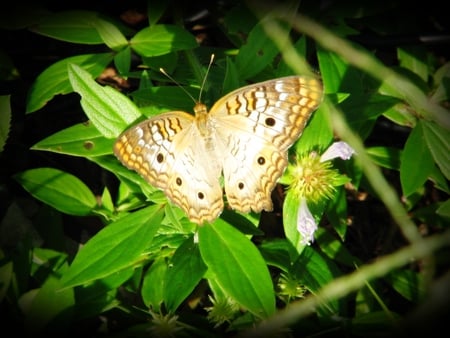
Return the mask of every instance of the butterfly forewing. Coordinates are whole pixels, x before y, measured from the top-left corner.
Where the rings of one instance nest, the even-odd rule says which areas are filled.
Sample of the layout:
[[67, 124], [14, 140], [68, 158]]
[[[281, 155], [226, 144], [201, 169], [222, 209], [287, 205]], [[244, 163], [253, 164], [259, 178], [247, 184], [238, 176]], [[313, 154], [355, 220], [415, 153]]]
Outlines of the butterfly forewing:
[[114, 147], [114, 153], [125, 166], [136, 171], [155, 187], [162, 189], [170, 200], [184, 210], [192, 222], [200, 224], [214, 221], [221, 213], [224, 207], [220, 177], [223, 171], [225, 191], [230, 207], [242, 212], [272, 210], [271, 193], [287, 165], [287, 150], [299, 137], [312, 113], [320, 103], [322, 98], [322, 86], [319, 80], [308, 77], [290, 76], [246, 86], [227, 94], [216, 103], [207, 116], [203, 105], [197, 104], [195, 117], [184, 112], [173, 112], [162, 114], [141, 123], [124, 132], [117, 140]]
[[[220, 118], [223, 123], [227, 123], [236, 128], [242, 127], [243, 132], [252, 132], [254, 136], [269, 141], [281, 150], [289, 147], [298, 139], [312, 113], [318, 106], [322, 99], [322, 85], [320, 81], [311, 77], [288, 76], [283, 78], [271, 80], [243, 87], [224, 96], [212, 107], [210, 112], [211, 118]], [[244, 117], [249, 123], [242, 123], [243, 119], [235, 116]]]

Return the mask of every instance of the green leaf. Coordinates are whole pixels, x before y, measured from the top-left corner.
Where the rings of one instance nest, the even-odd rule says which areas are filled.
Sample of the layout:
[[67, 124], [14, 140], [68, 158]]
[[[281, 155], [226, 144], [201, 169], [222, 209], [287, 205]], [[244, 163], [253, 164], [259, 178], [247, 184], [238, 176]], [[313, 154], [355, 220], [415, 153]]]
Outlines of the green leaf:
[[140, 112], [131, 100], [111, 87], [103, 87], [94, 81], [88, 72], [73, 63], [68, 66], [70, 81], [75, 91], [82, 95], [81, 104], [86, 114], [98, 130], [107, 138], [114, 138], [118, 137], [120, 133], [134, 121], [141, 116]]
[[433, 122], [423, 121], [422, 123], [423, 129], [423, 133], [425, 141], [431, 153], [434, 160], [446, 178], [450, 181], [450, 132], [443, 127]]
[[164, 298], [166, 302], [167, 311], [174, 313], [178, 307], [183, 301], [194, 289], [200, 281], [207, 269], [207, 268], [201, 257], [198, 245], [194, 242], [192, 237], [190, 237], [176, 250], [170, 262], [165, 278], [165, 283]]
[[112, 200], [111, 194], [108, 188], [109, 187], [105, 187], [102, 194], [101, 199], [101, 203], [102, 207], [112, 213], [114, 212], [114, 204]]
[[127, 215], [116, 221], [110, 224], [89, 240], [83, 248], [79, 251], [66, 274], [63, 275], [62, 282], [65, 288], [83, 284], [105, 277], [134, 265], [141, 259], [144, 251], [150, 244], [162, 221], [163, 213], [159, 206], [154, 205]]
[[284, 272], [288, 272], [292, 261], [292, 257], [298, 257], [297, 253], [290, 242], [284, 239], [275, 239], [273, 240], [262, 242], [259, 248], [263, 257], [268, 264], [274, 266], [278, 268]]
[[[306, 246], [300, 256], [294, 264], [292, 268], [292, 271], [297, 278], [304, 283], [307, 288], [313, 293], [318, 292], [323, 287], [341, 274], [335, 264], [330, 259], [326, 259], [322, 256], [310, 246]], [[329, 302], [325, 308], [333, 313], [338, 313], [338, 300], [333, 301]]]
[[398, 48], [397, 51], [398, 58], [400, 62], [400, 66], [405, 68], [409, 70], [413, 73], [420, 77], [424, 82], [428, 82], [428, 66], [425, 61], [427, 60], [426, 52], [424, 48], [414, 46], [416, 47], [406, 47]]
[[100, 20], [97, 13], [92, 11], [78, 10], [74, 10], [72, 11], [65, 11], [51, 14], [43, 17], [38, 24], [33, 26], [31, 30], [36, 33], [56, 39], [68, 42], [86, 44], [102, 44], [103, 40], [93, 25], [96, 21]]
[[191, 49], [197, 47], [198, 45], [195, 39], [192, 35], [182, 28], [174, 25], [157, 24], [145, 28], [138, 32], [130, 41], [130, 45], [135, 52], [142, 56], [148, 57], [162, 55], [175, 51]]
[[[306, 54], [307, 48], [307, 39], [305, 35], [303, 35], [293, 46], [298, 55], [299, 55], [303, 58], [306, 58], [307, 52]], [[284, 58], [280, 61], [276, 71], [276, 76], [279, 77], [287, 76], [292, 75], [293, 71], [293, 70], [286, 62]]]
[[[324, 50], [319, 47], [317, 54], [323, 81], [326, 93], [341, 93], [346, 91], [342, 88], [342, 84], [346, 75], [349, 74], [349, 70], [350, 66], [342, 58], [335, 54]], [[349, 89], [348, 92], [352, 92]]]
[[165, 276], [168, 269], [166, 260], [163, 258], [154, 261], [144, 276], [141, 294], [145, 305], [151, 308], [155, 311], [160, 311], [160, 307], [164, 300], [164, 296], [165, 287], [164, 283], [166, 280]]
[[247, 79], [259, 73], [271, 63], [279, 52], [278, 48], [274, 43], [271, 38], [268, 37], [264, 30], [262, 23], [258, 23], [252, 30], [249, 35], [246, 43], [240, 48], [239, 53], [236, 58], [236, 67], [241, 79]]
[[91, 215], [93, 210], [97, 205], [95, 197], [89, 188], [80, 180], [76, 177], [60, 170], [51, 168], [38, 168], [29, 170], [16, 174], [14, 177], [23, 187], [26, 190], [37, 199], [45, 203], [62, 212], [70, 215], [83, 216]]
[[75, 156], [80, 156], [85, 157], [106, 155], [112, 153], [113, 141], [104, 137], [92, 123], [80, 123], [60, 131], [40, 141], [31, 147], [31, 149], [36, 150], [47, 151]]
[[394, 289], [404, 297], [410, 301], [416, 303], [424, 299], [426, 292], [425, 282], [423, 274], [421, 274], [411, 270], [397, 270], [392, 272], [385, 276], [385, 279], [387, 279]]
[[310, 151], [319, 149], [323, 150], [327, 148], [333, 140], [333, 130], [330, 123], [329, 118], [328, 106], [322, 104], [317, 111], [313, 112], [311, 117], [301, 135], [298, 140], [293, 147], [297, 153], [303, 155]]
[[117, 53], [114, 58], [114, 63], [118, 71], [122, 76], [127, 77], [130, 71], [131, 63], [131, 49], [128, 45], [127, 47]]
[[219, 219], [213, 223], [198, 228], [200, 253], [214, 279], [226, 293], [242, 306], [247, 309], [256, 316], [266, 318], [273, 314], [275, 310], [275, 299], [273, 286], [268, 269], [261, 255], [253, 243], [244, 235], [224, 221]]
[[[232, 39], [241, 41], [242, 36], [247, 36], [254, 27], [258, 22], [254, 12], [253, 12], [243, 3], [237, 2], [230, 10], [225, 13], [223, 20], [224, 25], [227, 29], [228, 34], [231, 34], [230, 39]], [[240, 43], [235, 42], [236, 46]]]
[[81, 66], [95, 78], [103, 71], [106, 66], [112, 59], [113, 55], [109, 53], [104, 53], [102, 54], [94, 54], [80, 55], [66, 58], [53, 64], [43, 71], [36, 79], [29, 92], [26, 109], [27, 113], [33, 112], [41, 108], [57, 94], [67, 94], [73, 91], [72, 87], [69, 81], [67, 70], [67, 65], [73, 63]]
[[395, 123], [401, 126], [410, 127], [415, 125], [417, 121], [417, 117], [411, 113], [411, 107], [403, 102], [399, 101], [399, 102], [395, 104], [391, 107], [384, 111], [383, 116]]
[[311, 291], [316, 292], [320, 290], [325, 285], [334, 279], [335, 275], [331, 271], [330, 267], [331, 261], [324, 258], [313, 248], [311, 246], [307, 246], [292, 267], [292, 272], [295, 272], [295, 275], [303, 281]]
[[126, 38], [118, 28], [113, 24], [105, 20], [98, 18], [92, 22], [92, 26], [96, 29], [102, 40], [107, 46], [113, 50], [118, 51], [127, 46], [128, 42]]
[[283, 224], [285, 235], [288, 240], [296, 249], [300, 253], [304, 247], [301, 243], [301, 239], [300, 234], [297, 229], [297, 215], [300, 203], [300, 202], [295, 193], [288, 189], [285, 199], [283, 203]]
[[91, 157], [88, 159], [95, 163], [113, 173], [122, 181], [126, 183], [129, 189], [130, 188], [134, 194], [135, 193], [143, 194], [149, 196], [159, 190], [155, 188], [151, 185], [141, 176], [134, 171], [130, 170], [124, 166], [113, 156], [97, 156], [95, 157]]
[[402, 153], [400, 149], [393, 148], [389, 147], [372, 147], [370, 148], [366, 148], [367, 153], [372, 159], [376, 164], [389, 169], [400, 170], [400, 159]]
[[341, 107], [342, 111], [345, 111], [347, 120], [350, 126], [361, 134], [363, 138], [366, 138], [370, 133], [375, 122], [378, 117], [391, 109], [395, 105], [398, 103], [398, 99], [382, 95], [376, 93], [368, 95], [363, 94], [357, 95], [353, 95], [353, 92], [349, 99], [342, 102]]
[[0, 96], [0, 152], [2, 152], [7, 141], [10, 129], [11, 123], [11, 114], [10, 99], [10, 95], [3, 95], [5, 96]]
[[[120, 301], [117, 296], [119, 288], [127, 280], [124, 278], [130, 279], [129, 271], [125, 269], [125, 270], [118, 273], [113, 276], [116, 280], [112, 283], [110, 283], [110, 277], [102, 279], [95, 283], [80, 288], [76, 288], [76, 295], [77, 299], [76, 304], [76, 309], [79, 320], [89, 318], [96, 317], [108, 311], [120, 306]], [[127, 272], [129, 276], [125, 276]], [[117, 285], [116, 288], [112, 286]]]
[[409, 196], [416, 191], [419, 187], [423, 185], [429, 176], [434, 166], [433, 160], [430, 152], [424, 139], [422, 124], [419, 122], [411, 132], [406, 142], [401, 158], [400, 173], [400, 177], [403, 193], [405, 196]]
[[234, 90], [239, 87], [240, 87], [241, 84], [239, 80], [239, 73], [235, 64], [231, 59], [232, 58], [228, 57], [226, 59], [226, 69], [225, 76], [223, 81], [222, 92], [224, 93], [228, 93]]
[[341, 263], [351, 268], [353, 268], [356, 261], [358, 261], [348, 250], [344, 245], [342, 241], [336, 238], [336, 236], [330, 233], [328, 230], [319, 226], [315, 234], [315, 238], [317, 239], [317, 242], [323, 252], [334, 261]]
[[[132, 96], [134, 100], [138, 100], [142, 104], [152, 106], [166, 110], [173, 109], [178, 111], [183, 110], [188, 112], [193, 110], [193, 102], [191, 98], [183, 93], [182, 89], [175, 86], [162, 86], [158, 87], [154, 87], [139, 89], [133, 92]], [[194, 97], [198, 97], [198, 90], [188, 87], [184, 88]]]
[[[339, 238], [343, 241], [345, 240], [348, 228], [348, 209], [347, 200], [348, 196], [343, 186], [338, 186], [336, 190], [333, 197], [327, 204], [327, 217], [328, 221], [332, 224], [334, 231], [338, 234]], [[318, 242], [324, 252], [331, 257], [336, 253], [334, 248], [329, 247], [330, 242], [326, 238], [325, 243], [325, 247], [323, 247], [321, 242]], [[346, 176], [340, 176], [344, 179], [349, 179], [350, 174], [348, 172]], [[314, 236], [319, 240], [318, 233]], [[346, 182], [341, 183], [345, 184]], [[338, 184], [337, 182], [334, 184]]]
[[[115, 174], [124, 184], [121, 184], [117, 203], [120, 203], [116, 206], [117, 211], [127, 211], [134, 210], [139, 207], [146, 205], [151, 201], [156, 204], [161, 204], [168, 203], [167, 199], [162, 191], [152, 186], [141, 176], [134, 171], [132, 171], [125, 167], [113, 156], [101, 156], [97, 157], [91, 157], [88, 159]], [[160, 193], [162, 199], [160, 201], [153, 199], [153, 195]]]

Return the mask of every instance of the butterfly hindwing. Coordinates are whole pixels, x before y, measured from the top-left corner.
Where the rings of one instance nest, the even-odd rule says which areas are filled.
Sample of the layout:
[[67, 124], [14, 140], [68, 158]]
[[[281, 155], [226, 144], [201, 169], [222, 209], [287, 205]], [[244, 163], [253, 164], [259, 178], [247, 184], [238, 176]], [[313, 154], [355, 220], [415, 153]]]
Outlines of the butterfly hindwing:
[[261, 212], [262, 210], [271, 211], [272, 207], [271, 193], [284, 170], [287, 164], [287, 155], [285, 151], [280, 152], [271, 144], [263, 141], [250, 135], [236, 135], [232, 132], [229, 136], [230, 141], [229, 144], [234, 146], [229, 148], [229, 152], [225, 154], [223, 170], [225, 190], [228, 203], [233, 209], [246, 213], [252, 211], [257, 212]]

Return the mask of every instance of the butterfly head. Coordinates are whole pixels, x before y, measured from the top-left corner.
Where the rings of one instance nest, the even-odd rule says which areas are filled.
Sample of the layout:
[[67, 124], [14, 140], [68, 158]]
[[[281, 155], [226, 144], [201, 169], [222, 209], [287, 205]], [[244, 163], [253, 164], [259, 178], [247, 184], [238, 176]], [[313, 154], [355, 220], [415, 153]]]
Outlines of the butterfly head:
[[208, 111], [206, 105], [200, 102], [197, 102], [193, 108], [195, 115], [199, 117], [204, 115], [205, 117], [208, 113]]
[[211, 130], [208, 125], [208, 111], [206, 105], [200, 102], [197, 102], [193, 109], [195, 114], [195, 122], [200, 133], [203, 137], [209, 136], [211, 132]]

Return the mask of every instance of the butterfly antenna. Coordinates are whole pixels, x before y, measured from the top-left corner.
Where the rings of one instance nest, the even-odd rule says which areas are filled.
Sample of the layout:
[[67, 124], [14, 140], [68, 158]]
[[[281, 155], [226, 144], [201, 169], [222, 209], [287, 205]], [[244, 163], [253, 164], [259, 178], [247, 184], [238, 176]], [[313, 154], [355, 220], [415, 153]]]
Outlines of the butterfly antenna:
[[203, 80], [202, 84], [200, 88], [199, 99], [198, 97], [198, 102], [201, 102], [201, 94], [202, 96], [204, 86], [206, 82], [206, 79], [209, 73], [211, 67], [214, 60], [215, 56], [214, 54], [211, 54], [211, 57], [204, 77]]
[[160, 72], [170, 79], [172, 81], [182, 89], [194, 102], [195, 104], [196, 102], [196, 101], [194, 97], [179, 83], [171, 76], [162, 68], [159, 68]]

